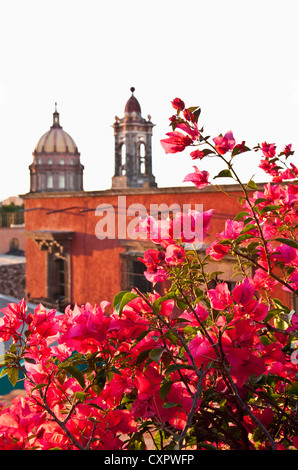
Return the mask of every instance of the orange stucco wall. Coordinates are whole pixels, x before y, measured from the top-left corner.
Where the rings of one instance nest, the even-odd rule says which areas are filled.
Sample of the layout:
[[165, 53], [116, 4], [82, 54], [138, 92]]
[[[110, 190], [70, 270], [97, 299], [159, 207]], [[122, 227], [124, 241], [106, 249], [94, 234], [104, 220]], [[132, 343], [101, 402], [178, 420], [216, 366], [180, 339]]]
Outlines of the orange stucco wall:
[[[142, 204], [149, 210], [151, 204], [179, 204], [181, 208], [186, 204], [191, 204], [193, 209], [198, 204], [203, 204], [203, 210], [215, 209], [209, 232], [209, 236], [204, 242], [208, 244], [213, 240], [216, 234], [223, 230], [225, 219], [234, 217], [241, 208], [237, 197], [230, 197], [209, 189], [199, 191], [195, 189], [168, 188], [150, 189], [146, 191], [143, 187], [141, 190], [115, 191], [82, 192], [78, 193], [29, 195], [25, 196], [25, 231], [52, 230], [75, 231], [71, 245], [72, 303], [84, 304], [87, 300], [92, 303], [98, 303], [103, 300], [112, 301], [113, 297], [121, 288], [121, 264], [120, 253], [126, 251], [121, 240], [100, 240], [95, 236], [96, 225], [100, 219], [94, 212], [99, 205], [110, 205], [115, 209], [116, 235], [117, 229], [119, 196], [126, 197], [126, 208], [135, 203]], [[32, 239], [26, 238], [26, 289], [32, 298], [46, 297], [46, 252], [41, 250]], [[234, 188], [230, 188], [233, 195], [238, 196], [242, 195]], [[287, 299], [287, 294], [282, 292], [283, 301]]]
[[13, 238], [17, 239], [19, 243], [19, 249], [21, 250], [25, 250], [25, 242], [24, 227], [3, 227], [1, 228], [0, 229], [0, 254], [3, 254], [8, 252], [10, 248], [10, 243]]

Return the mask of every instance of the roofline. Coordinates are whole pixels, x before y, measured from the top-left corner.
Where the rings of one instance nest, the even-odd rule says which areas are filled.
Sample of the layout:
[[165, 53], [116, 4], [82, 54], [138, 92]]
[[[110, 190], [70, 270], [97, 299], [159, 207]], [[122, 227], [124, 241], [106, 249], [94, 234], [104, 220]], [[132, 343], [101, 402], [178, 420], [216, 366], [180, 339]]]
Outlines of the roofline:
[[[23, 199], [40, 199], [80, 197], [97, 197], [101, 196], [136, 195], [145, 194], [143, 195], [181, 193], [189, 194], [214, 193], [219, 191], [214, 187], [208, 186], [199, 190], [195, 187], [191, 186], [182, 187], [180, 186], [174, 187], [157, 187], [123, 188], [90, 191], [73, 191], [43, 192], [29, 193], [18, 195]], [[221, 185], [221, 187], [225, 192], [238, 192], [242, 191], [240, 184]], [[264, 185], [268, 183], [267, 181], [262, 183], [256, 183], [257, 189], [246, 188], [250, 192], [258, 190], [263, 190]]]

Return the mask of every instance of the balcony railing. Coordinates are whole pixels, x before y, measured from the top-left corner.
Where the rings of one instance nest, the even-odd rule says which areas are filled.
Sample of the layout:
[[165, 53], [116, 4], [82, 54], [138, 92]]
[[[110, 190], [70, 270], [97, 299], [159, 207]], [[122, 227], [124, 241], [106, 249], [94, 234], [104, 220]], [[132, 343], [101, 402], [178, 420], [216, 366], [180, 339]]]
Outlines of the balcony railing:
[[24, 212], [22, 211], [17, 211], [15, 212], [0, 212], [0, 228], [9, 227], [13, 225], [22, 225], [24, 222]]

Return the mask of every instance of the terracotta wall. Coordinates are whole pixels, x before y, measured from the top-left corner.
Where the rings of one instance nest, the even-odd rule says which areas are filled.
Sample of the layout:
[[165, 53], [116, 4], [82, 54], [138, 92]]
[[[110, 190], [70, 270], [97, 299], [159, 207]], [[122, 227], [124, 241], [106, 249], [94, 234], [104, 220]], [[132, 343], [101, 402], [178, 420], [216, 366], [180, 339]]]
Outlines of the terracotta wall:
[[[136, 203], [142, 204], [149, 209], [151, 204], [159, 204], [164, 203], [170, 205], [176, 202], [182, 208], [184, 204], [192, 204], [193, 209], [196, 204], [203, 204], [203, 210], [216, 209], [212, 221], [209, 232], [210, 236], [205, 241], [206, 245], [211, 243], [217, 233], [223, 230], [226, 218], [233, 218], [241, 208], [237, 197], [229, 197], [210, 189], [199, 191], [195, 189], [168, 188], [155, 190], [144, 190], [120, 192], [110, 191], [70, 193], [55, 195], [31, 195], [25, 196], [25, 221], [26, 231], [45, 230], [67, 230], [76, 232], [71, 243], [72, 301], [81, 304], [86, 302], [97, 303], [103, 300], [112, 301], [113, 297], [121, 288], [121, 260], [119, 255], [125, 251], [122, 241], [117, 239], [113, 240], [99, 240], [95, 235], [96, 225], [100, 219], [94, 212], [99, 205], [110, 205], [115, 208], [116, 232], [117, 228], [119, 196], [126, 197], [126, 207]], [[27, 292], [32, 297], [46, 297], [46, 252], [40, 250], [34, 240], [27, 238], [26, 243], [26, 276]], [[229, 188], [234, 196], [241, 195], [235, 189]], [[288, 294], [282, 291], [282, 296], [286, 301]]]
[[25, 244], [24, 227], [14, 227], [10, 228], [9, 227], [5, 228], [0, 228], [0, 254], [8, 253], [10, 245], [10, 241], [14, 238], [18, 239], [19, 243], [19, 249], [21, 250], [25, 250]]

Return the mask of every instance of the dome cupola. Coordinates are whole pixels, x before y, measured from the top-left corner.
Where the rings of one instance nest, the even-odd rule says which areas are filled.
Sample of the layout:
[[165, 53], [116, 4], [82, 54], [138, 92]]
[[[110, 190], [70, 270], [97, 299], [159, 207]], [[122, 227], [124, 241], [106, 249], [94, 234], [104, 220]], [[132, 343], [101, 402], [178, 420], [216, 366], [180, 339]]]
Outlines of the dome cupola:
[[38, 140], [33, 153], [33, 162], [30, 166], [30, 192], [59, 191], [68, 191], [83, 190], [83, 166], [80, 162], [80, 154], [73, 138], [66, 132], [65, 132], [60, 124], [60, 117], [57, 108], [57, 103], [55, 103], [55, 110], [53, 114], [53, 123], [49, 130]]

